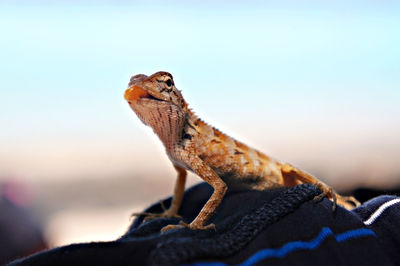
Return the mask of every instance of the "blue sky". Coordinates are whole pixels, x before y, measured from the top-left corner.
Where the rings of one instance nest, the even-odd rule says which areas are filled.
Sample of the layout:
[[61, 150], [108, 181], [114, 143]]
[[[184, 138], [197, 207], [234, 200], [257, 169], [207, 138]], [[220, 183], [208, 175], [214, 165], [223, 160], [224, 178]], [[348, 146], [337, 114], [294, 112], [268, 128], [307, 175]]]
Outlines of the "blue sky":
[[[300, 135], [323, 127], [346, 136], [346, 131], [384, 139], [389, 132], [397, 134], [400, 130], [400, 5], [395, 1], [278, 1], [233, 2], [229, 1], [148, 1], [100, 1], [66, 1], [55, 4], [51, 1], [3, 1], [0, 5], [0, 100], [0, 145], [13, 149], [14, 145], [54, 139], [61, 141], [73, 140], [81, 143], [96, 138], [101, 143], [127, 139], [129, 134], [140, 136], [141, 125], [124, 101], [122, 96], [130, 76], [139, 73], [149, 74], [161, 70], [169, 71], [174, 75], [176, 83], [189, 103], [205, 120], [236, 134], [251, 139], [272, 131], [279, 135], [282, 130], [299, 130]], [[138, 143], [146, 141], [139, 138]]]

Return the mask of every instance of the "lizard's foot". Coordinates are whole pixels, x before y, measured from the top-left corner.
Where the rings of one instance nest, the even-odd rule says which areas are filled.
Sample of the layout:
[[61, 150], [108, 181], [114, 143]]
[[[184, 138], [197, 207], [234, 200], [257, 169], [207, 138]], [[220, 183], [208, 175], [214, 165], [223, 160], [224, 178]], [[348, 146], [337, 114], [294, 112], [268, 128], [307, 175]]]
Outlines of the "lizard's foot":
[[338, 199], [340, 204], [342, 205], [347, 209], [351, 209], [359, 206], [360, 204], [360, 202], [352, 196], [342, 196], [338, 195]]
[[145, 216], [144, 221], [146, 221], [159, 218], [176, 218], [181, 219], [182, 217], [178, 215], [176, 211], [175, 210], [167, 209], [166, 209], [164, 204], [161, 200], [160, 203], [161, 207], [163, 210], [163, 212], [161, 213], [155, 213], [143, 212], [135, 213], [131, 214], [132, 218], [134, 216]]
[[356, 199], [356, 198], [352, 196], [348, 196], [346, 200], [349, 202], [353, 203], [355, 206], [356, 207], [360, 206], [361, 204], [361, 202]]
[[314, 202], [318, 202], [324, 198], [324, 197], [329, 196], [327, 197], [331, 196], [332, 198], [333, 203], [332, 207], [332, 211], [335, 211], [337, 206], [337, 193], [331, 188], [321, 183], [315, 183], [314, 185], [320, 189], [322, 191], [320, 195], [315, 196], [313, 200]]
[[318, 202], [319, 201], [326, 196], [331, 197], [333, 202], [332, 209], [334, 211], [336, 210], [337, 204], [338, 204], [345, 208], [349, 210], [360, 205], [360, 202], [353, 197], [351, 196], [342, 196], [336, 193], [332, 188], [326, 186], [326, 185], [319, 183], [313, 184], [318, 187], [322, 192], [322, 193], [314, 197], [314, 202]]
[[164, 226], [161, 230], [162, 233], [170, 230], [182, 228], [188, 228], [192, 230], [207, 230], [212, 229], [216, 230], [216, 228], [214, 224], [210, 224], [205, 226], [203, 225], [197, 225], [192, 223], [188, 224], [182, 221], [179, 222], [181, 223], [174, 225], [170, 225]]

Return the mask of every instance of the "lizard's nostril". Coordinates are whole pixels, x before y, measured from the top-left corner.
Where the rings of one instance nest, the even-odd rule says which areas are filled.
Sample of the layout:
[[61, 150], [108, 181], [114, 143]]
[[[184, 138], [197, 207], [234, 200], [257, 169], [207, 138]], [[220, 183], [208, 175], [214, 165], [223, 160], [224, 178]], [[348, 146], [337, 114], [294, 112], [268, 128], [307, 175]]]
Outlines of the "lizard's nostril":
[[147, 79], [147, 76], [142, 74], [137, 74], [139, 75], [132, 76], [128, 85], [130, 87], [134, 85], [136, 83], [145, 79], [146, 77]]

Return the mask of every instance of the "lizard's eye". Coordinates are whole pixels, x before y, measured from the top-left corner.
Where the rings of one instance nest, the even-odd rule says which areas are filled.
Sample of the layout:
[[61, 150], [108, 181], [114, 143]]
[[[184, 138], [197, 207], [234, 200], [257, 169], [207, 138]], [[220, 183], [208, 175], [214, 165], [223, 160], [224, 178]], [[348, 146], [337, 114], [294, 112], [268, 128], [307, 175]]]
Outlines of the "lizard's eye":
[[173, 83], [172, 79], [169, 79], [165, 81], [166, 85], [169, 87], [170, 87], [174, 84]]

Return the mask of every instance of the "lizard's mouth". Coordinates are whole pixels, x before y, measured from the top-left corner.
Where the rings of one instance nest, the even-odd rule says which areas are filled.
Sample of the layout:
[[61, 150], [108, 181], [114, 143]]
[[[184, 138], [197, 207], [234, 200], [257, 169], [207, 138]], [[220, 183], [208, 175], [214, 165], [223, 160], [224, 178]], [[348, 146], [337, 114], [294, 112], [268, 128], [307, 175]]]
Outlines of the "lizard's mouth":
[[163, 100], [158, 98], [153, 95], [148, 91], [136, 85], [129, 87], [125, 92], [124, 97], [129, 103], [132, 102], [136, 102], [140, 99], [148, 99], [156, 101], [163, 101]]

